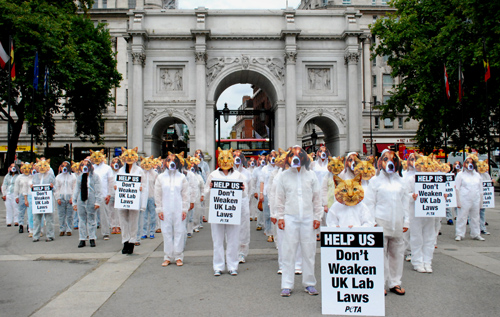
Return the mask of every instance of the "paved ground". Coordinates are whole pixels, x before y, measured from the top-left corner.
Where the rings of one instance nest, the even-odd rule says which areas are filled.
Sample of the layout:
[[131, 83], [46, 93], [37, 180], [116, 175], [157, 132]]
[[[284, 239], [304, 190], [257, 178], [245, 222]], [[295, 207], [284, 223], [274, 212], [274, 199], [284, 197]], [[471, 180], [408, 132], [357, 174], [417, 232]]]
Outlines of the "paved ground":
[[[219, 277], [212, 276], [212, 250], [209, 224], [187, 242], [184, 267], [161, 267], [163, 246], [161, 234], [154, 239], [143, 240], [133, 256], [122, 256], [120, 236], [114, 234], [108, 242], [99, 237], [96, 248], [77, 248], [78, 235], [59, 237], [56, 229], [56, 241], [33, 243], [26, 233], [19, 234], [16, 227], [7, 228], [5, 222], [5, 206], [0, 202], [0, 311], [2, 316], [148, 316], [161, 314], [176, 315], [194, 314], [204, 316], [278, 316], [321, 315], [321, 296], [312, 297], [304, 293], [300, 285], [300, 277], [296, 277], [296, 289], [291, 298], [280, 298], [280, 278], [277, 274], [277, 253], [273, 243], [268, 243], [262, 233], [256, 231], [253, 221], [251, 248], [247, 263], [240, 265], [240, 273], [236, 278], [225, 274]], [[403, 283], [408, 295], [401, 297], [391, 294], [386, 297], [386, 315], [392, 316], [499, 316], [498, 295], [500, 291], [500, 208], [487, 210], [488, 229], [491, 233], [484, 242], [473, 241], [468, 238], [460, 242], [454, 242], [454, 226], [443, 225], [433, 262], [434, 274], [423, 274], [412, 271], [410, 263], [405, 263]], [[319, 271], [319, 249], [316, 260], [317, 289], [321, 289]], [[496, 196], [496, 206], [500, 206], [500, 197]]]

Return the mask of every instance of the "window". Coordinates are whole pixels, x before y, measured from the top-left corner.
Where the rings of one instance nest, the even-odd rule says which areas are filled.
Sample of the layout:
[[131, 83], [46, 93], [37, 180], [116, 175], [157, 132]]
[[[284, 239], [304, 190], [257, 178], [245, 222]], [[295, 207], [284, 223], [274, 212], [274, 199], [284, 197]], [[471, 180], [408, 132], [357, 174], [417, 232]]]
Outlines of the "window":
[[323, 0], [323, 6], [327, 6], [328, 4], [328, 0]]
[[377, 19], [377, 15], [373, 15], [373, 23], [376, 23]]
[[382, 99], [383, 104], [386, 104], [391, 97], [390, 95], [383, 95], [383, 101]]
[[398, 127], [399, 129], [403, 129], [403, 119], [404, 118], [400, 117], [398, 119]]
[[386, 65], [387, 64], [389, 57], [389, 55], [384, 55], [383, 57], [383, 61]]
[[389, 129], [390, 129], [394, 128], [393, 123], [393, 121], [391, 119], [387, 118], [385, 119], [384, 120], [384, 128]]
[[375, 67], [377, 66], [376, 58], [378, 57], [374, 57], [372, 61], [372, 66]]
[[343, 0], [342, 3], [343, 5], [347, 5], [351, 4], [351, 0]]
[[372, 0], [372, 5], [376, 5], [376, 0]]
[[95, 1], [93, 4], [92, 9], [94, 9], [98, 8], [98, 1]]
[[379, 127], [379, 117], [375, 117], [374, 120], [375, 121], [374, 124], [374, 128], [378, 129]]
[[383, 88], [392, 88], [394, 84], [393, 78], [388, 74], [383, 74]]
[[128, 0], [128, 8], [131, 9], [135, 9], [136, 5], [136, 0]]
[[387, 4], [387, 0], [381, 0], [382, 5], [386, 5]]
[[377, 96], [373, 96], [373, 104], [374, 106], [377, 105]]
[[376, 75], [372, 75], [372, 85], [374, 88], [377, 87], [377, 77]]
[[107, 0], [102, 0], [102, 8], [107, 8]]

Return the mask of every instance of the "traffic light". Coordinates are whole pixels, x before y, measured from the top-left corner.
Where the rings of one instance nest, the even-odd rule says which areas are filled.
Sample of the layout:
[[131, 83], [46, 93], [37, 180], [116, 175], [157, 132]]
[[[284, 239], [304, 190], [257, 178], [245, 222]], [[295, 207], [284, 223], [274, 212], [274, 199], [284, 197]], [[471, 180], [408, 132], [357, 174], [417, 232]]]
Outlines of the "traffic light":
[[67, 145], [64, 145], [64, 156], [67, 157], [70, 155], [70, 148], [69, 144], [65, 144]]

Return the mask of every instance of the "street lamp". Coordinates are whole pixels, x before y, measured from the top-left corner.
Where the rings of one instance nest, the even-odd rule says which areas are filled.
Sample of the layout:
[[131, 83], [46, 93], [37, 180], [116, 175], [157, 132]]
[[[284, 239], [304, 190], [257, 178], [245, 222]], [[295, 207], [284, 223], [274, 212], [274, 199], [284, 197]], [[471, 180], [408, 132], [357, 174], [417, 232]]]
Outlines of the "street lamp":
[[264, 122], [266, 117], [266, 114], [265, 109], [262, 109], [262, 110], [259, 115], [260, 119], [260, 121]]
[[315, 148], [318, 136], [316, 133], [314, 128], [313, 128], [311, 136], [311, 140], [313, 149], [313, 153], [315, 150]]
[[225, 103], [225, 105], [222, 111], [223, 115], [223, 116], [225, 123], [227, 123], [229, 119], [229, 115], [230, 111], [227, 105], [227, 103]]
[[376, 106], [380, 105], [380, 103], [379, 101], [369, 102], [364, 101], [361, 103], [365, 104], [369, 104], [370, 106], [370, 155], [373, 155], [373, 138], [372, 119], [372, 105], [375, 104]]

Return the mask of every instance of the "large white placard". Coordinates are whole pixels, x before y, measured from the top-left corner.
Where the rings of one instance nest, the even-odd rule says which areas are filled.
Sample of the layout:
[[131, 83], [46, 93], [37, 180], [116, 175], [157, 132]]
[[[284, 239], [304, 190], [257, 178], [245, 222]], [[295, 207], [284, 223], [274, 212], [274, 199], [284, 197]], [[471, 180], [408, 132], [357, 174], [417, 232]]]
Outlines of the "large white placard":
[[457, 207], [456, 195], [455, 182], [455, 174], [453, 173], [448, 173], [447, 172], [446, 177], [447, 183], [446, 181], [445, 191], [447, 195], [446, 202], [446, 207], [448, 208]]
[[418, 196], [415, 202], [415, 217], [446, 217], [446, 201], [444, 196], [446, 184], [446, 175], [442, 173], [431, 173], [417, 172], [415, 175], [415, 192]]
[[116, 177], [116, 184], [117, 188], [115, 192], [115, 201], [114, 208], [121, 209], [140, 210], [140, 200], [141, 196], [140, 192], [141, 182], [141, 176], [132, 174], [118, 174]]
[[210, 192], [209, 215], [209, 223], [219, 224], [240, 225], [241, 223], [242, 182], [237, 181], [219, 180], [212, 180], [212, 187]]
[[53, 213], [53, 192], [49, 185], [33, 185], [32, 190], [32, 214], [40, 214]]
[[322, 314], [343, 315], [385, 316], [384, 278], [384, 240], [382, 227], [360, 228], [343, 228], [321, 227], [321, 262]]
[[494, 187], [493, 182], [489, 181], [485, 181], [487, 182], [483, 182], [483, 201], [482, 208], [495, 208], [494, 191]]

